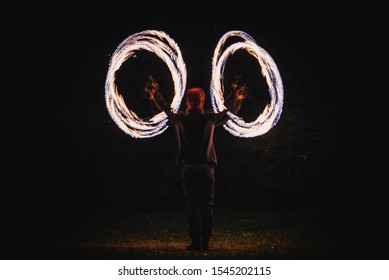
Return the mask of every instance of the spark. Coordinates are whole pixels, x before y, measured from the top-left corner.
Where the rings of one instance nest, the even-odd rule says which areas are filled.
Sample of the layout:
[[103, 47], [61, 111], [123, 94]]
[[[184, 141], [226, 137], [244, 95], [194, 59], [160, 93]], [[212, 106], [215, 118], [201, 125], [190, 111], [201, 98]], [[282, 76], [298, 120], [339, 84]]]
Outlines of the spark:
[[111, 58], [105, 84], [105, 94], [106, 106], [111, 117], [121, 130], [135, 138], [149, 138], [160, 134], [168, 128], [166, 113], [162, 112], [149, 118], [141, 118], [133, 111], [128, 108], [124, 101], [123, 97], [118, 91], [115, 81], [115, 73], [129, 57], [136, 56], [136, 51], [145, 50], [154, 53], [166, 63], [171, 73], [174, 85], [174, 96], [171, 105], [172, 112], [177, 112], [179, 108], [184, 92], [186, 85], [186, 78], [187, 74], [186, 67], [180, 49], [174, 40], [163, 31], [151, 30], [146, 30], [128, 36], [116, 49]]
[[[115, 73], [129, 57], [136, 57], [136, 51], [144, 50], [154, 53], [165, 62], [169, 69], [174, 83], [174, 96], [170, 106], [173, 113], [178, 111], [185, 91], [187, 78], [187, 70], [180, 49], [175, 41], [163, 31], [148, 30], [129, 35], [117, 48], [111, 58], [105, 84], [105, 90], [106, 106], [111, 117], [121, 130], [134, 138], [146, 138], [153, 137], [162, 133], [168, 128], [166, 112], [161, 112], [149, 118], [141, 118], [126, 106], [123, 97], [118, 91], [115, 81]], [[265, 78], [269, 88], [270, 104], [266, 105], [262, 113], [252, 122], [247, 123], [240, 117], [228, 111], [230, 119], [223, 127], [236, 137], [253, 137], [262, 135], [275, 126], [281, 115], [283, 103], [283, 86], [281, 76], [273, 59], [264, 49], [260, 47], [250, 35], [242, 31], [229, 31], [221, 37], [215, 49], [212, 61], [212, 74], [210, 86], [210, 92], [213, 110], [218, 113], [225, 109], [223, 94], [223, 80], [224, 68], [228, 58], [238, 49], [244, 49], [258, 60], [259, 65], [262, 74]], [[222, 52], [226, 40], [233, 36], [240, 36], [244, 41], [232, 44]]]
[[[258, 62], [262, 74], [265, 78], [269, 89], [270, 103], [266, 105], [262, 113], [253, 122], [246, 122], [240, 117], [229, 111], [230, 120], [224, 126], [225, 129], [235, 136], [248, 138], [262, 135], [275, 126], [279, 119], [282, 111], [283, 101], [284, 96], [282, 80], [276, 64], [271, 56], [262, 48], [258, 44], [250, 35], [242, 31], [233, 30], [226, 33], [221, 37], [215, 49], [212, 61], [212, 76], [210, 89], [213, 111], [220, 112], [225, 109], [223, 94], [223, 77], [225, 65], [228, 59], [236, 50], [243, 49], [256, 58]], [[226, 40], [234, 36], [240, 37], [245, 41], [232, 44], [222, 52]]]

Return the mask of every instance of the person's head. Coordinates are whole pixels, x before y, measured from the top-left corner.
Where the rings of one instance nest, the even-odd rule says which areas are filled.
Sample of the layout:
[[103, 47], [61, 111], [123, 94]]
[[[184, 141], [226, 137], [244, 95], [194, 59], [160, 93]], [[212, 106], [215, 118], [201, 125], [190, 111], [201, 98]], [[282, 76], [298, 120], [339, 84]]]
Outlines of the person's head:
[[187, 108], [187, 110], [194, 108], [197, 109], [203, 110], [203, 108], [205, 100], [205, 93], [203, 89], [198, 87], [193, 87], [195, 88], [191, 88], [187, 89], [184, 96], [185, 96], [185, 100]]

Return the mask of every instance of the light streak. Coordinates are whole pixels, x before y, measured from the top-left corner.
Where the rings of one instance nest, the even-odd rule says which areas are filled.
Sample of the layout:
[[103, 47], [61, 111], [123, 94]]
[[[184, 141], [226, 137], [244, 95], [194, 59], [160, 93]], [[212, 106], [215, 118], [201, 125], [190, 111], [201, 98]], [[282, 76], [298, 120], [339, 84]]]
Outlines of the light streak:
[[[225, 109], [223, 94], [223, 76], [225, 65], [229, 56], [233, 55], [236, 50], [243, 49], [258, 60], [259, 65], [262, 74], [265, 78], [269, 88], [270, 104], [266, 105], [262, 113], [253, 122], [246, 122], [240, 117], [228, 111], [230, 119], [224, 126], [225, 129], [235, 136], [248, 138], [262, 135], [275, 126], [279, 119], [282, 111], [284, 94], [283, 89], [283, 85], [281, 77], [277, 67], [271, 56], [262, 48], [261, 48], [251, 36], [244, 32], [234, 30], [226, 33], [221, 37], [215, 49], [212, 61], [212, 75], [210, 91], [213, 110], [218, 113]], [[234, 36], [240, 37], [245, 41], [232, 44], [222, 52], [226, 40]]]
[[149, 138], [160, 134], [168, 128], [166, 113], [161, 112], [148, 119], [141, 118], [133, 111], [128, 108], [125, 103], [123, 97], [118, 91], [115, 81], [115, 73], [127, 59], [135, 55], [136, 51], [145, 50], [154, 53], [166, 63], [171, 73], [174, 84], [174, 96], [171, 105], [172, 112], [177, 112], [180, 106], [186, 85], [186, 79], [187, 75], [186, 66], [183, 60], [181, 52], [175, 41], [164, 32], [155, 30], [147, 30], [128, 36], [117, 48], [111, 58], [105, 84], [105, 92], [106, 106], [111, 117], [114, 121], [124, 132], [133, 137], [138, 138]]
[[[170, 106], [173, 113], [178, 111], [186, 88], [187, 74], [186, 67], [180, 50], [176, 42], [163, 31], [147, 30], [128, 36], [117, 48], [111, 58], [105, 84], [105, 92], [106, 106], [111, 117], [121, 130], [134, 138], [149, 138], [163, 133], [168, 127], [166, 113], [162, 112], [149, 118], [141, 118], [133, 111], [127, 107], [115, 84], [115, 73], [127, 59], [135, 55], [136, 51], [145, 50], [155, 54], [164, 61], [170, 70], [174, 85], [174, 96]], [[223, 80], [224, 68], [229, 57], [238, 49], [244, 49], [258, 60], [259, 65], [262, 74], [265, 78], [269, 88], [270, 101], [256, 120], [248, 123], [240, 117], [228, 112], [230, 119], [223, 127], [234, 136], [249, 138], [262, 135], [275, 126], [281, 115], [283, 103], [283, 86], [281, 76], [273, 59], [264, 49], [260, 47], [252, 37], [243, 31], [229, 31], [221, 37], [215, 49], [212, 61], [212, 74], [210, 86], [210, 93], [213, 110], [218, 113], [225, 110], [223, 94]], [[240, 37], [245, 41], [232, 44], [222, 52], [224, 46], [227, 39], [234, 36]]]

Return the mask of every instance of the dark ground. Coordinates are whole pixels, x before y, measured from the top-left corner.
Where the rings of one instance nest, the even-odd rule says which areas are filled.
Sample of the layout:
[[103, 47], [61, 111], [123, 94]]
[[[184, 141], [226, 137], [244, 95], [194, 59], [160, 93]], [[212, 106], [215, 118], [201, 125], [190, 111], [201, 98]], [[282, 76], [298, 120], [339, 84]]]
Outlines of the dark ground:
[[[355, 93], [340, 90], [339, 65], [347, 62], [340, 59], [346, 46], [339, 36], [343, 29], [342, 23], [336, 21], [338, 15], [330, 11], [313, 11], [294, 17], [289, 14], [280, 22], [270, 16], [240, 16], [192, 21], [174, 17], [110, 20], [104, 17], [83, 19], [75, 15], [58, 24], [63, 19], [49, 18], [56, 32], [49, 32], [46, 24], [23, 36], [29, 37], [17, 46], [24, 51], [24, 59], [14, 62], [15, 71], [13, 87], [19, 91], [17, 104], [25, 105], [18, 112], [21, 116], [30, 111], [29, 118], [18, 121], [17, 134], [13, 140], [19, 146], [11, 151], [19, 155], [9, 163], [17, 173], [13, 173], [11, 182], [3, 197], [11, 206], [4, 207], [2, 259], [76, 259], [80, 258], [103, 259], [122, 258], [169, 259], [192, 258], [339, 259], [386, 259], [382, 206], [371, 204], [381, 195], [373, 185], [366, 193], [366, 184], [351, 154], [349, 143], [348, 113], [344, 109], [344, 101]], [[104, 86], [110, 55], [128, 35], [147, 29], [159, 29], [170, 35], [180, 45], [188, 70], [188, 86], [209, 87], [211, 58], [218, 39], [227, 31], [234, 29], [246, 31], [273, 57], [282, 76], [285, 94], [283, 112], [277, 125], [265, 135], [247, 139], [234, 137], [222, 128], [216, 132], [215, 141], [220, 164], [216, 170], [216, 240], [225, 251], [208, 255], [187, 256], [178, 248], [186, 242], [185, 229], [174, 225], [171, 215], [177, 215], [177, 225], [185, 226], [181, 212], [181, 191], [175, 165], [175, 132], [170, 129], [161, 135], [148, 139], [133, 139], [120, 130], [110, 118], [105, 106]], [[139, 245], [140, 235], [159, 244], [154, 231], [163, 231], [163, 238], [170, 236], [164, 229], [164, 220], [178, 238], [160, 253], [156, 253], [160, 245], [149, 245], [145, 250], [130, 245], [132, 240]], [[272, 251], [272, 241], [278, 233], [289, 238], [278, 250]], [[265, 247], [250, 244], [250, 233], [263, 243]], [[234, 223], [246, 228], [246, 235], [235, 228]], [[114, 251], [106, 244], [121, 243]], [[247, 244], [238, 246], [235, 241], [240, 238]], [[229, 244], [241, 252], [228, 250]], [[233, 231], [229, 236], [223, 231]], [[267, 227], [261, 227], [264, 220]]]

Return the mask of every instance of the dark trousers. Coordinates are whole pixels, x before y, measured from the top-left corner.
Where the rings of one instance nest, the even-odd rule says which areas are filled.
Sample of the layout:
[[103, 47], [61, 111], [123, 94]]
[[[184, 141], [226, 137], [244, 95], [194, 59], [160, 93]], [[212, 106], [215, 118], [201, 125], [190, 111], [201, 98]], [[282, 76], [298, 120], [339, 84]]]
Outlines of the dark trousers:
[[213, 222], [214, 192], [214, 185], [215, 179], [213, 166], [208, 164], [200, 165], [191, 165], [183, 165], [181, 171], [181, 176], [184, 194], [186, 208], [188, 215], [188, 233], [193, 242], [201, 242], [207, 245], [212, 232]]

